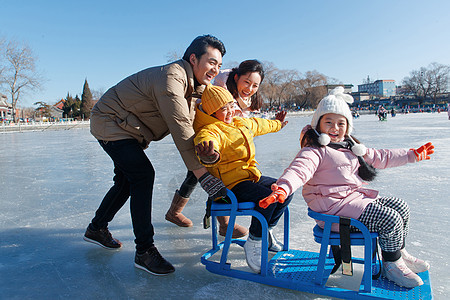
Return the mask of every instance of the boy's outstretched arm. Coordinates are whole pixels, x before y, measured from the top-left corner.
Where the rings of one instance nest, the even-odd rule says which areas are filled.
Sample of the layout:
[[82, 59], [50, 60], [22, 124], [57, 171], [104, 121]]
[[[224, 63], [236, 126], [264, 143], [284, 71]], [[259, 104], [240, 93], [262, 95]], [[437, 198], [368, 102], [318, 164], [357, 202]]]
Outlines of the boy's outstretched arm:
[[213, 141], [204, 141], [199, 143], [194, 147], [197, 153], [197, 154], [202, 162], [206, 164], [213, 164], [219, 160], [220, 156], [220, 154], [214, 150], [214, 145]]
[[281, 111], [279, 112], [275, 115], [275, 119], [280, 121], [281, 123], [281, 128], [283, 128], [288, 122], [289, 121], [285, 121], [285, 119], [287, 112], [285, 111]]

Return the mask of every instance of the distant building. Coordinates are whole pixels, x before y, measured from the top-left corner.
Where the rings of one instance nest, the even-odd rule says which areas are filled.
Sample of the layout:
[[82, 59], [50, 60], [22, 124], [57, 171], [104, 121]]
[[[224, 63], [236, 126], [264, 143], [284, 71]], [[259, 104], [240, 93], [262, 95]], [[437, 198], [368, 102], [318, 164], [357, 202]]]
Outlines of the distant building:
[[365, 92], [355, 92], [351, 93], [352, 96], [356, 102], [361, 101], [365, 101], [370, 100], [370, 96], [369, 93]]
[[55, 104], [53, 106], [61, 110], [63, 110], [64, 104], [65, 104], [65, 100], [63, 99], [62, 99]]
[[51, 106], [49, 112], [51, 117], [58, 119], [63, 118], [63, 110], [55, 106]]
[[396, 94], [396, 89], [395, 80], [376, 80], [375, 82], [358, 85], [358, 92], [365, 92], [369, 94], [370, 95], [380, 97], [388, 97], [395, 96]]
[[0, 118], [3, 119], [11, 119], [12, 107], [12, 105], [7, 103], [7, 97], [4, 95], [0, 93]]
[[351, 94], [352, 92], [353, 85], [351, 84], [329, 84], [324, 86], [327, 88], [327, 94], [332, 90], [337, 87], [340, 86], [344, 87], [344, 93], [346, 93]]

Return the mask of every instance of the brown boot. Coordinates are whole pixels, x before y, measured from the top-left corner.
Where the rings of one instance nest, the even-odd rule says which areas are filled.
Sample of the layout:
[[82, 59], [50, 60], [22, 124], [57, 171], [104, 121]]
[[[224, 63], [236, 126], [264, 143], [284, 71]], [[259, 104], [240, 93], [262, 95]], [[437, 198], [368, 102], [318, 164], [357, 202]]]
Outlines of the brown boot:
[[192, 221], [181, 213], [183, 209], [189, 200], [189, 198], [185, 198], [179, 195], [178, 190], [177, 190], [174, 195], [171, 205], [165, 216], [166, 220], [175, 224], [181, 227], [192, 227], [193, 225]]
[[[230, 217], [228, 216], [217, 216], [217, 220], [220, 224], [219, 229], [219, 233], [221, 236], [225, 236], [227, 231], [228, 223]], [[233, 232], [232, 237], [233, 238], [239, 238], [243, 237], [248, 234], [248, 229], [240, 225], [235, 223]]]

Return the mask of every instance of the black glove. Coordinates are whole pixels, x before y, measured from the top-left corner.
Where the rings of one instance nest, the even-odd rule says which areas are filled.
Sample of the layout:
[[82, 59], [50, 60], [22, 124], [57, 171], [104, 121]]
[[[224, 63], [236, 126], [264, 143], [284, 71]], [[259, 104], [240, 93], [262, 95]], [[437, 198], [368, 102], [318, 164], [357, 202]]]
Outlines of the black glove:
[[208, 172], [207, 172], [199, 178], [199, 181], [203, 189], [208, 193], [208, 197], [213, 199], [214, 200], [218, 199], [219, 198], [225, 197], [227, 193], [227, 190], [221, 180], [215, 177]]

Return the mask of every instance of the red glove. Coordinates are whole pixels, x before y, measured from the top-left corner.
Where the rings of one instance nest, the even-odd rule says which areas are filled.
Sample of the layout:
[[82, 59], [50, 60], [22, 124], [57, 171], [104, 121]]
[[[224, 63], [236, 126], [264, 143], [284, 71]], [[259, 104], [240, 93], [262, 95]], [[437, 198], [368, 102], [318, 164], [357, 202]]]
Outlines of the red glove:
[[261, 200], [260, 199], [259, 206], [264, 209], [265, 209], [270, 205], [273, 203], [277, 202], [284, 203], [285, 199], [287, 198], [287, 194], [285, 190], [281, 188], [279, 188], [275, 183], [272, 187], [273, 192], [267, 197]]
[[412, 150], [414, 152], [417, 161], [425, 160], [429, 160], [430, 158], [429, 154], [430, 155], [434, 153], [434, 147], [431, 142], [429, 142], [424, 145], [420, 147], [417, 149], [409, 149]]

